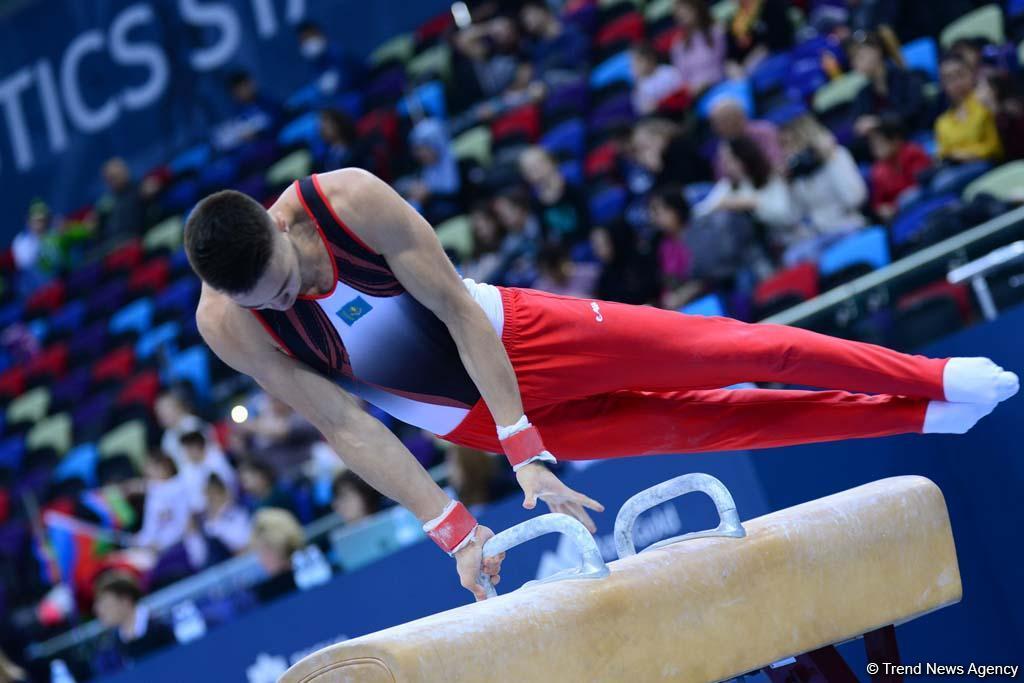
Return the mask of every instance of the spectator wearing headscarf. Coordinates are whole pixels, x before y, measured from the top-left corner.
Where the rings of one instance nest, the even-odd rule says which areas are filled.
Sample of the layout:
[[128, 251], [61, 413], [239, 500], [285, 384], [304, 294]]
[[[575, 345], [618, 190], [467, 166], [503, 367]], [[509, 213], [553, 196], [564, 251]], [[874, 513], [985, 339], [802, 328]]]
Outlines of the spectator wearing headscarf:
[[417, 177], [406, 190], [407, 196], [421, 213], [432, 223], [438, 223], [458, 213], [457, 198], [462, 187], [458, 163], [451, 146], [450, 138], [443, 122], [435, 119], [424, 119], [415, 125], [410, 134], [409, 140], [413, 155], [420, 167]]

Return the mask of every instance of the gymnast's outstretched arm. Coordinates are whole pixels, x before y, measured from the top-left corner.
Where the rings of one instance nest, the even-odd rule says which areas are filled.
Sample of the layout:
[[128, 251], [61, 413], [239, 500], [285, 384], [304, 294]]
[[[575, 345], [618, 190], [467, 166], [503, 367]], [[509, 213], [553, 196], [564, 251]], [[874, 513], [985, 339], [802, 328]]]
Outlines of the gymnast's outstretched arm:
[[[288, 404], [312, 423], [351, 469], [375, 489], [403, 505], [424, 522], [439, 517], [450, 499], [395, 435], [381, 423], [363, 410], [353, 398], [339, 386], [277, 349], [253, 317], [205, 286], [197, 317], [199, 330], [209, 347], [226, 363], [238, 371], [249, 375], [268, 392]], [[494, 533], [481, 525], [477, 529], [475, 541], [454, 554], [462, 584], [482, 600], [484, 592], [475, 582], [481, 570], [494, 577], [498, 577], [502, 556], [490, 559], [481, 566], [481, 547]]]

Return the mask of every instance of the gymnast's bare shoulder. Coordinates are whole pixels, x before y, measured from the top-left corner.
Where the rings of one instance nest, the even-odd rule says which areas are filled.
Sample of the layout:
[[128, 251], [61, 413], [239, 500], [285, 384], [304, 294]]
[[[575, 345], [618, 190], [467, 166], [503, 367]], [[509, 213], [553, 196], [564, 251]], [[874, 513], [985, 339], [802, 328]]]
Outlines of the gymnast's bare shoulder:
[[235, 303], [228, 296], [203, 283], [196, 313], [197, 326], [201, 336], [210, 348], [223, 362], [241, 372], [252, 375], [256, 366], [267, 359], [284, 355], [252, 314]]

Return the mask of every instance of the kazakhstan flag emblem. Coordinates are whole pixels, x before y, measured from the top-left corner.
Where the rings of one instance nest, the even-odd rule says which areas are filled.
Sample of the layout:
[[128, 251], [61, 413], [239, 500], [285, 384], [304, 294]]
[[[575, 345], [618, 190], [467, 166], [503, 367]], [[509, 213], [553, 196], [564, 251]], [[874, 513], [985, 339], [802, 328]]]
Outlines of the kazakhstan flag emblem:
[[359, 319], [372, 310], [372, 306], [361, 297], [357, 297], [346, 304], [335, 314], [348, 325], [351, 326]]

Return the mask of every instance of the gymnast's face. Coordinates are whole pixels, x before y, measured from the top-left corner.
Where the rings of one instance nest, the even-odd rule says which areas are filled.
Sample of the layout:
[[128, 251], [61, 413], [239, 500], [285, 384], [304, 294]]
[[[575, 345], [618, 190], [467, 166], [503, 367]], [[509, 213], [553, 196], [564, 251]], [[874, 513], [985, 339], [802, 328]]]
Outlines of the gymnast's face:
[[230, 294], [231, 298], [242, 307], [256, 309], [288, 310], [292, 307], [304, 288], [299, 247], [289, 226], [281, 220], [276, 220], [272, 229], [272, 245], [271, 256], [264, 271], [253, 288], [246, 292]]

